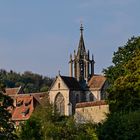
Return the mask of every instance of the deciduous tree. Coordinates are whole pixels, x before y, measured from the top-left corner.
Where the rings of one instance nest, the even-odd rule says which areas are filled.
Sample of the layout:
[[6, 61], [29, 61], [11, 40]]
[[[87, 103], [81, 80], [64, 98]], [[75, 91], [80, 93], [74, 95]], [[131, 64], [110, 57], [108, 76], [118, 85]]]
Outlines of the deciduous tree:
[[133, 38], [130, 40], [128, 42], [125, 46], [119, 48], [117, 52], [114, 53], [113, 61], [114, 65], [115, 66], [111, 66], [107, 69], [103, 71], [105, 72], [107, 78], [110, 83], [110, 86], [108, 92], [109, 94], [108, 101], [110, 109], [111, 112], [122, 111], [127, 111], [140, 109], [140, 37], [136, 37], [138, 38]]

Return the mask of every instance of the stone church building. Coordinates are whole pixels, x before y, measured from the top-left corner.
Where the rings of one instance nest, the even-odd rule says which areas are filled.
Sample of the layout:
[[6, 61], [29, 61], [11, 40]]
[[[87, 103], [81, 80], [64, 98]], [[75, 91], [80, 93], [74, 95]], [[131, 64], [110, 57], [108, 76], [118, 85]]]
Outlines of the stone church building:
[[106, 97], [106, 93], [105, 90], [107, 87], [107, 83], [106, 78], [102, 75], [98, 75], [94, 73], [94, 65], [95, 63], [93, 55], [91, 57], [89, 50], [87, 51], [85, 46], [83, 32], [83, 27], [81, 24], [80, 31], [80, 38], [79, 42], [78, 49], [76, 52], [74, 49], [74, 56], [70, 55], [69, 66], [69, 76], [63, 76], [59, 74], [54, 81], [50, 89], [49, 94], [50, 102], [54, 104], [61, 115], [68, 115], [66, 116], [72, 115], [76, 113], [76, 108], [84, 107], [83, 104], [87, 105], [88, 103], [88, 108], [91, 103], [91, 107], [93, 105], [103, 105], [103, 101]]

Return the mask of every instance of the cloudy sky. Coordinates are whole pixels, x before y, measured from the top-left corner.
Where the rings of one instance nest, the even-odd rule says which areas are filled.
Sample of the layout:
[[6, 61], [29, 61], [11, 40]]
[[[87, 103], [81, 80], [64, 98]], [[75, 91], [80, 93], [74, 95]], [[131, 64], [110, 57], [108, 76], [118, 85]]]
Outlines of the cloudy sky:
[[114, 51], [116, 51], [118, 47], [124, 45], [131, 36], [140, 36], [140, 0], [21, 0], [23, 1], [15, 0], [1, 0], [0, 3], [0, 68], [5, 69], [9, 71], [11, 69], [18, 72], [23, 72], [27, 70], [31, 71], [48, 76], [56, 76], [60, 69], [62, 75], [68, 75], [68, 66], [69, 56], [71, 52], [72, 54], [74, 49], [77, 49], [79, 40], [80, 33], [79, 29], [80, 25], [80, 21], [82, 21], [84, 26], [84, 36], [86, 48], [90, 50], [90, 52], [94, 54], [95, 60], [96, 61], [95, 68], [95, 73], [101, 73], [103, 68], [108, 67], [111, 63], [112, 56]]

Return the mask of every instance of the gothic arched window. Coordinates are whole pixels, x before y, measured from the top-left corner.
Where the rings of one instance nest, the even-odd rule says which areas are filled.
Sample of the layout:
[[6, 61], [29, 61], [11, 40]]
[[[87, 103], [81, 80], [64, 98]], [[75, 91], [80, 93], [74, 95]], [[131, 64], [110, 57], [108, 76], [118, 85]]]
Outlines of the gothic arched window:
[[65, 115], [65, 101], [63, 95], [59, 92], [56, 96], [55, 101], [55, 105], [57, 110], [60, 114], [61, 115]]

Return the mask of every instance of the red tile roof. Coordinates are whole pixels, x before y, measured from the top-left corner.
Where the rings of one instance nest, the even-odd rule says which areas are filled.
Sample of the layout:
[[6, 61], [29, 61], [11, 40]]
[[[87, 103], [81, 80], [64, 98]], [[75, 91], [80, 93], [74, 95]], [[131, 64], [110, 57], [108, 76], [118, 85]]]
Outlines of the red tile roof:
[[12, 115], [12, 120], [16, 121], [20, 121], [29, 119], [34, 109], [33, 100], [33, 96], [28, 95], [24, 95], [22, 96], [17, 96], [16, 99], [16, 106]]
[[76, 108], [89, 107], [94, 106], [107, 105], [107, 103], [103, 100], [99, 101], [96, 101], [92, 102], [94, 101], [90, 102], [86, 102], [78, 103], [76, 104]]
[[13, 96], [19, 93], [21, 89], [21, 87], [17, 87], [15, 88], [6, 88], [5, 90], [5, 94], [9, 96]]
[[22, 94], [18, 94], [14, 96], [11, 97], [14, 99], [14, 105], [15, 107], [12, 112], [12, 120], [15, 121], [23, 121], [29, 119], [32, 114], [32, 111], [33, 113], [35, 106], [36, 108], [36, 103], [40, 104], [44, 104], [43, 103], [44, 100], [43, 100], [46, 94], [45, 92], [43, 93], [36, 93]]
[[8, 110], [12, 115], [12, 120], [16, 122], [17, 125], [19, 121], [24, 121], [28, 119], [29, 119], [32, 114], [33, 111], [37, 104], [43, 104], [45, 100], [45, 97], [49, 97], [45, 95], [49, 95], [45, 92], [37, 93], [29, 93], [25, 94], [22, 87], [18, 87], [16, 88], [6, 88], [6, 90], [4, 94], [5, 94], [11, 97], [14, 101], [13, 107], [9, 107]]
[[88, 83], [88, 87], [91, 89], [96, 89], [100, 90], [104, 84], [106, 80], [106, 78], [104, 76], [100, 75], [93, 75], [89, 81]]

